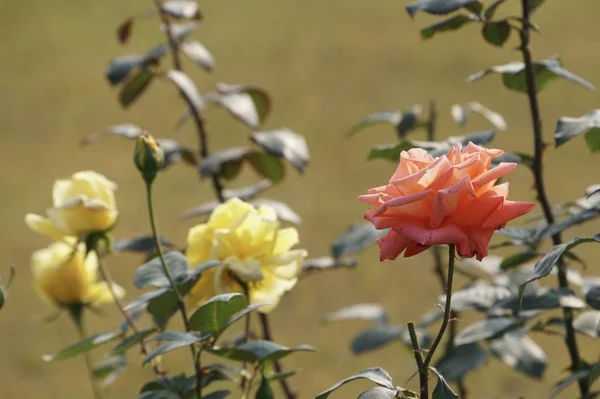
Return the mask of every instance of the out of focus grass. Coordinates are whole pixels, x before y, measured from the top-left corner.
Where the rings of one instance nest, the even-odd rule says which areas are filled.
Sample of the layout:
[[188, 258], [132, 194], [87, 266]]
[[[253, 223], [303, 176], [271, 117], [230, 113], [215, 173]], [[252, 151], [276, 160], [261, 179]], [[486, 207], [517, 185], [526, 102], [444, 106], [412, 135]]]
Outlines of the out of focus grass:
[[[214, 53], [218, 65], [210, 76], [188, 63], [184, 65], [204, 91], [212, 88], [215, 82], [260, 83], [271, 92], [275, 106], [266, 127], [286, 126], [306, 135], [312, 154], [312, 163], [303, 177], [290, 170], [286, 180], [267, 195], [285, 201], [303, 216], [302, 245], [314, 256], [326, 254], [332, 239], [361, 217], [365, 208], [355, 198], [367, 188], [384, 183], [394, 165], [365, 159], [369, 146], [394, 141], [392, 129], [383, 127], [370, 130], [349, 141], [342, 138], [344, 131], [365, 114], [383, 108], [402, 108], [436, 98], [440, 107], [440, 136], [462, 134], [487, 127], [477, 120], [466, 129], [455, 128], [448, 110], [452, 103], [476, 100], [505, 115], [510, 129], [499, 137], [494, 146], [513, 151], [531, 151], [531, 135], [525, 95], [505, 91], [494, 75], [472, 86], [464, 82], [467, 75], [488, 66], [518, 59], [515, 36], [501, 50], [484, 44], [475, 25], [422, 43], [417, 30], [433, 20], [421, 15], [412, 23], [404, 11], [404, 1], [330, 0], [242, 0], [234, 2], [202, 1], [206, 22], [196, 35]], [[18, 274], [7, 305], [0, 315], [0, 398], [80, 398], [88, 396], [88, 383], [81, 358], [57, 364], [44, 364], [39, 356], [71, 344], [77, 338], [66, 316], [49, 325], [38, 322], [52, 310], [38, 299], [32, 288], [28, 264], [30, 253], [48, 242], [28, 230], [22, 222], [25, 212], [43, 212], [48, 205], [53, 180], [83, 169], [95, 169], [117, 182], [121, 221], [114, 235], [122, 237], [148, 232], [141, 181], [131, 163], [132, 143], [110, 137], [89, 148], [79, 148], [78, 141], [87, 134], [116, 123], [140, 123], [156, 135], [195, 145], [196, 139], [191, 125], [175, 133], [173, 124], [184, 106], [168, 83], [156, 82], [141, 100], [125, 112], [103, 76], [108, 60], [125, 52], [143, 52], [161, 38], [154, 20], [135, 25], [132, 42], [123, 48], [115, 42], [115, 28], [125, 17], [151, 7], [151, 1], [0, 1], [0, 46], [3, 55], [0, 67], [0, 184], [2, 188], [0, 273], [7, 274], [9, 262], [16, 262]], [[320, 349], [316, 354], [300, 354], [285, 361], [286, 367], [304, 369], [292, 381], [306, 399], [341, 378], [368, 366], [381, 365], [394, 375], [396, 383], [403, 386], [414, 370], [412, 355], [398, 345], [356, 358], [349, 353], [348, 342], [362, 324], [321, 325], [320, 318], [327, 312], [357, 302], [383, 302], [396, 322], [403, 323], [432, 308], [438, 293], [428, 252], [413, 259], [379, 264], [375, 248], [361, 254], [359, 269], [318, 275], [300, 282], [272, 316], [276, 340], [289, 345], [308, 343]], [[575, 2], [548, 1], [535, 16], [543, 34], [533, 36], [535, 56], [542, 59], [558, 52], [569, 69], [599, 84], [600, 54], [595, 50], [600, 4], [591, 0]], [[567, 364], [566, 353], [560, 339], [537, 336], [553, 362], [541, 383], [523, 377], [494, 360], [466, 379], [474, 398], [544, 398]], [[209, 183], [199, 182], [194, 169], [179, 165], [161, 177], [156, 185], [159, 220], [163, 234], [183, 245], [190, 221], [181, 221], [180, 212], [212, 198]], [[546, 173], [551, 198], [555, 204], [579, 196], [587, 185], [598, 182], [598, 158], [590, 155], [579, 139], [558, 150], [548, 147]], [[547, 141], [559, 116], [579, 116], [598, 106], [598, 94], [559, 80], [540, 95]], [[212, 150], [245, 142], [248, 131], [219, 110], [206, 114]], [[136, 366], [142, 359], [132, 350], [130, 371], [109, 389], [110, 397], [131, 399], [150, 372]], [[138, 295], [129, 283], [140, 258], [122, 254], [110, 260], [110, 268], [118, 280], [129, 288], [128, 299]], [[522, 169], [512, 173], [512, 198], [534, 201], [529, 171]], [[119, 319], [114, 308], [108, 307], [104, 319], [90, 314], [90, 331], [114, 328]], [[166, 367], [173, 372], [188, 367], [187, 356], [167, 355]], [[588, 274], [600, 274], [592, 246], [580, 250], [589, 265]], [[596, 360], [598, 349], [581, 337], [586, 359]], [[337, 395], [345, 398], [366, 385], [356, 384]], [[579, 229], [578, 234], [596, 233], [594, 225]], [[508, 5], [505, 12], [518, 9], [516, 0]], [[563, 397], [575, 397], [573, 390]]]

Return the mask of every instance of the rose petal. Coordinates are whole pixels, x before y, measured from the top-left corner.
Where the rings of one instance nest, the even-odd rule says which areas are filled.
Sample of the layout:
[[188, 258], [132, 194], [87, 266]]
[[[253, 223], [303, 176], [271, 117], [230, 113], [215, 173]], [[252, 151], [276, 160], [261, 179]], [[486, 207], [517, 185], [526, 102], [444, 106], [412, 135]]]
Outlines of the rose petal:
[[411, 241], [408, 246], [405, 252], [404, 253], [404, 257], [407, 258], [418, 254], [430, 248], [431, 247], [427, 245], [423, 246]]
[[437, 192], [431, 213], [430, 220], [431, 227], [438, 227], [443, 221], [445, 217], [453, 213], [456, 209], [461, 199], [465, 196], [470, 196], [475, 197], [475, 193], [468, 176], [464, 176], [463, 178], [451, 186]]
[[399, 234], [407, 237], [418, 244], [423, 245], [452, 244], [456, 244], [468, 240], [464, 230], [453, 224], [449, 224], [433, 229], [426, 228], [414, 222], [409, 222], [393, 227], [393, 230]]
[[380, 249], [380, 261], [386, 260], [395, 260], [407, 247], [410, 241], [404, 236], [400, 235], [391, 229], [387, 234], [387, 235], [378, 239], [377, 243]]
[[531, 211], [535, 207], [535, 203], [513, 201], [505, 200], [502, 208], [493, 213], [482, 225], [483, 228], [491, 228], [496, 229], [502, 227], [511, 220], [523, 215]]
[[480, 197], [464, 203], [450, 216], [449, 221], [461, 226], [480, 227], [501, 205], [504, 201], [503, 197], [498, 195], [494, 192], [488, 192]]
[[472, 180], [472, 184], [476, 189], [488, 183], [497, 181], [497, 179], [506, 175], [516, 168], [518, 165], [515, 163], [508, 163], [502, 162], [496, 167], [481, 174]]

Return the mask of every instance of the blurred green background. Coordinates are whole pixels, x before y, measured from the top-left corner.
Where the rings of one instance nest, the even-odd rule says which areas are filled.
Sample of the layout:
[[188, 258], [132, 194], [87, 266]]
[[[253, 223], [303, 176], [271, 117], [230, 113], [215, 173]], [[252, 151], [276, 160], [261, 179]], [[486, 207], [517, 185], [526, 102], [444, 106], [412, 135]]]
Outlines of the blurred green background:
[[[501, 50], [485, 44], [476, 25], [422, 43], [418, 29], [435, 20], [420, 14], [413, 23], [405, 12], [403, 0], [241, 0], [234, 2], [202, 1], [205, 23], [194, 35], [211, 50], [217, 61], [216, 71], [209, 75], [187, 61], [185, 67], [203, 91], [214, 89], [215, 82], [262, 84], [271, 93], [274, 106], [265, 128], [286, 126], [306, 136], [313, 160], [303, 177], [290, 169], [285, 181], [267, 193], [267, 197], [284, 201], [304, 217], [300, 230], [302, 245], [313, 256], [327, 255], [331, 241], [361, 217], [365, 207], [355, 196], [386, 181], [395, 165], [381, 161], [365, 161], [370, 146], [395, 141], [392, 128], [384, 126], [371, 129], [348, 141], [342, 134], [363, 115], [384, 108], [403, 108], [435, 98], [440, 106], [440, 138], [488, 128], [485, 122], [475, 116], [466, 128], [455, 128], [448, 111], [452, 104], [476, 100], [505, 116], [510, 129], [498, 137], [493, 147], [531, 153], [532, 143], [526, 96], [504, 90], [497, 75], [472, 85], [465, 82], [466, 76], [485, 67], [519, 59], [515, 34]], [[117, 93], [103, 78], [109, 59], [127, 52], [143, 53], [162, 38], [155, 19], [135, 24], [131, 42], [124, 47], [116, 42], [115, 27], [126, 17], [152, 7], [151, 0], [0, 1], [0, 45], [3, 55], [0, 67], [0, 184], [2, 188], [0, 274], [6, 276], [13, 261], [18, 273], [6, 306], [0, 313], [0, 398], [89, 398], [88, 382], [81, 357], [56, 364], [44, 363], [40, 358], [73, 342], [77, 337], [67, 316], [47, 325], [39, 321], [53, 310], [33, 293], [28, 262], [31, 252], [49, 243], [46, 239], [29, 231], [22, 222], [26, 212], [42, 212], [50, 203], [53, 180], [88, 168], [103, 173], [118, 184], [117, 198], [122, 218], [114, 236], [125, 237], [149, 232], [143, 201], [143, 185], [131, 162], [132, 142], [109, 136], [93, 146], [82, 148], [77, 144], [85, 135], [118, 123], [138, 123], [158, 137], [168, 137], [195, 147], [196, 137], [191, 124], [176, 132], [173, 127], [184, 106], [170, 83], [156, 81], [139, 101], [126, 111], [117, 104]], [[286, 368], [303, 368], [291, 381], [306, 399], [344, 377], [365, 367], [384, 366], [395, 378], [395, 383], [402, 386], [415, 370], [411, 354], [398, 344], [357, 358], [351, 355], [347, 344], [364, 323], [320, 324], [323, 314], [357, 302], [383, 302], [395, 323], [406, 323], [434, 307], [439, 288], [431, 272], [432, 260], [427, 252], [409, 260], [379, 263], [375, 247], [360, 255], [358, 269], [320, 274], [301, 281], [271, 316], [276, 340], [287, 345], [312, 344], [319, 352], [293, 356], [285, 361]], [[598, 2], [549, 0], [534, 16], [543, 33], [533, 35], [534, 55], [540, 59], [559, 53], [567, 68], [599, 85], [600, 54], [596, 49]], [[541, 383], [523, 377], [496, 360], [466, 378], [474, 398], [538, 398], [547, 396], [552, 383], [565, 376], [566, 352], [559, 338], [535, 336], [550, 356], [551, 365]], [[199, 182], [195, 170], [180, 163], [156, 182], [159, 223], [163, 234], [182, 245], [193, 220], [181, 220], [181, 212], [213, 198], [209, 181]], [[549, 146], [545, 174], [554, 204], [581, 196], [586, 186], [599, 181], [598, 158], [587, 151], [582, 140], [574, 140], [557, 151]], [[540, 94], [546, 140], [551, 141], [554, 124], [559, 116], [579, 116], [598, 106], [598, 94], [560, 80]], [[212, 150], [246, 143], [248, 130], [222, 110], [212, 110], [205, 114]], [[151, 372], [137, 366], [142, 359], [132, 350], [128, 372], [108, 389], [107, 397], [132, 399]], [[141, 258], [122, 254], [108, 260], [112, 273], [128, 290], [128, 301], [138, 294], [129, 282]], [[511, 176], [512, 199], [534, 201], [530, 172], [519, 167]], [[90, 331], [113, 330], [120, 319], [115, 308], [107, 305], [105, 317], [89, 315]], [[171, 373], [188, 367], [187, 353], [166, 355], [165, 366]], [[600, 274], [592, 245], [577, 251], [588, 261], [588, 274]], [[598, 359], [598, 345], [580, 336], [586, 360]], [[350, 397], [368, 385], [359, 383], [340, 391], [336, 397]], [[597, 226], [589, 225], [565, 235], [597, 233]], [[518, 1], [508, 1], [502, 13], [518, 12]], [[257, 179], [251, 172], [246, 172], [239, 184]], [[563, 397], [576, 397], [570, 390]], [[416, 379], [407, 386], [416, 388]]]

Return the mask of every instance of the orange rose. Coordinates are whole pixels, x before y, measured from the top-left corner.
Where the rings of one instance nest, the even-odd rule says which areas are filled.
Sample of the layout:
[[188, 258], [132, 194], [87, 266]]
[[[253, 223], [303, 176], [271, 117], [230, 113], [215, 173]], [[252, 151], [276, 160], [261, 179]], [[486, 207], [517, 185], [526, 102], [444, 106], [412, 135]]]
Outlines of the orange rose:
[[365, 217], [378, 229], [390, 229], [386, 236], [377, 241], [381, 251], [380, 260], [397, 258], [404, 250], [404, 257], [416, 255], [433, 245], [456, 244], [459, 256], [483, 259], [488, 253], [487, 248], [494, 230], [504, 227], [507, 222], [531, 211], [534, 203], [508, 201], [508, 183], [496, 185], [497, 180], [512, 171], [518, 165], [514, 163], [501, 163], [490, 170], [491, 160], [504, 153], [496, 149], [488, 149], [469, 143], [464, 150], [460, 144], [450, 149], [448, 153], [435, 159], [424, 150], [416, 148], [401, 153], [398, 167], [387, 185], [370, 189], [366, 195], [359, 196], [359, 200], [378, 207], [365, 213]]

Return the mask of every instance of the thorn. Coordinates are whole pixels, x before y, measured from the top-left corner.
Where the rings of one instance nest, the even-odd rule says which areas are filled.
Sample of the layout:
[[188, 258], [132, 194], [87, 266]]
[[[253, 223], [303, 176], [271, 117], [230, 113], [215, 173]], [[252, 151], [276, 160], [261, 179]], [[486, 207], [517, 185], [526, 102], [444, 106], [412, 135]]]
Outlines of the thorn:
[[444, 306], [440, 304], [436, 304], [436, 308], [437, 306], [441, 311], [445, 312], [445, 310]]

